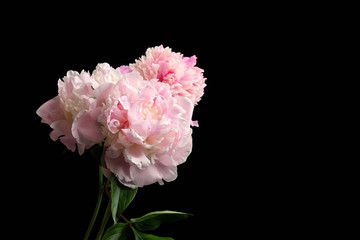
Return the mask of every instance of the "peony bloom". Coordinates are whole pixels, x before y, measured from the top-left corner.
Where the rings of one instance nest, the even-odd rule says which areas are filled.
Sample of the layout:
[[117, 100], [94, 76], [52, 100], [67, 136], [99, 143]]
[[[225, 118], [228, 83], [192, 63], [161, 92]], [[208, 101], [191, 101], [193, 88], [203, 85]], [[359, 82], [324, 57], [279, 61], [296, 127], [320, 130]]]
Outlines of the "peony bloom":
[[92, 85], [94, 89], [98, 88], [101, 85], [105, 83], [115, 83], [120, 80], [122, 76], [120, 70], [121, 69], [117, 70], [113, 68], [107, 63], [100, 63], [102, 64], [98, 64], [92, 74], [93, 78]]
[[196, 64], [196, 56], [188, 57], [183, 57], [183, 54], [172, 52], [169, 47], [164, 48], [162, 45], [157, 47], [147, 49], [146, 55], [135, 61], [135, 64], [130, 64], [129, 66], [132, 71], [138, 71], [145, 80], [149, 80], [156, 79], [160, 82], [165, 83], [169, 85], [173, 96], [180, 96], [189, 97], [195, 106], [199, 102], [204, 92], [205, 82], [206, 78], [203, 77], [203, 70], [195, 66]]
[[174, 181], [177, 176], [177, 165], [185, 162], [192, 149], [192, 138], [191, 119], [194, 105], [188, 98], [178, 95], [173, 97], [169, 85], [156, 80], [144, 81], [139, 72], [135, 71], [129, 72], [123, 70], [124, 74], [117, 83], [110, 82], [103, 84], [94, 91], [95, 99], [91, 104], [90, 109], [83, 111], [74, 121], [72, 132], [79, 143], [90, 145], [97, 143], [100, 139], [105, 138], [105, 145], [106, 150], [104, 168], [115, 174], [121, 183], [131, 188], [140, 187], [157, 182], [163, 185], [163, 181]]
[[[192, 126], [198, 126], [197, 121], [192, 121], [193, 108], [200, 100], [204, 92], [205, 80], [202, 69], [196, 67], [196, 56], [186, 57], [179, 53], [172, 52], [170, 48], [160, 46], [147, 49], [146, 55], [137, 60], [135, 64], [124, 65], [114, 69], [107, 63], [99, 63], [91, 75], [87, 72], [68, 71], [66, 76], [58, 81], [58, 95], [41, 105], [36, 112], [41, 118], [41, 122], [48, 124], [52, 129], [49, 137], [54, 141], [59, 140], [69, 149], [74, 152], [77, 148], [81, 156], [87, 148], [95, 147], [90, 150], [91, 154], [97, 157], [102, 150], [99, 168], [99, 192], [98, 199], [92, 220], [86, 232], [84, 239], [88, 239], [90, 235], [100, 207], [104, 188], [102, 181], [104, 174], [108, 179], [107, 185], [111, 183], [112, 192], [109, 196], [109, 202], [123, 204], [117, 208], [110, 208], [115, 224], [123, 212], [135, 196], [138, 188], [158, 182], [160, 186], [177, 178], [177, 166], [185, 162], [192, 150]], [[159, 211], [143, 215], [168, 215], [180, 220], [192, 215], [184, 213], [172, 211]], [[140, 225], [133, 228], [135, 236], [157, 236], [143, 233]], [[98, 236], [106, 238], [113, 234], [114, 228], [109, 228], [103, 236], [103, 224]], [[117, 235], [121, 238], [129, 236], [121, 231]], [[134, 189], [124, 191], [123, 185]], [[106, 214], [110, 212], [108, 206]]]
[[82, 154], [87, 146], [84, 144], [79, 144], [73, 136], [71, 131], [73, 122], [79, 113], [90, 106], [90, 102], [93, 98], [93, 94], [91, 86], [93, 81], [92, 77], [87, 72], [83, 71], [80, 74], [75, 71], [68, 71], [66, 76], [61, 80], [58, 81], [58, 96], [44, 103], [36, 112], [42, 119], [42, 122], [50, 125], [53, 130], [50, 134], [50, 138], [55, 142], [58, 138], [70, 151], [75, 151], [77, 144], [79, 153]]

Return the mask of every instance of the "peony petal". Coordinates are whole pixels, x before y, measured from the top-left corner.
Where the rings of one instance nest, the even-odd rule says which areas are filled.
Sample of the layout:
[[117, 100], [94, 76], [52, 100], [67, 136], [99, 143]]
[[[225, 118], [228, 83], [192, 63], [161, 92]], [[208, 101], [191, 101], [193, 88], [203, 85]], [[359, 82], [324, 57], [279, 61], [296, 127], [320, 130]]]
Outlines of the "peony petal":
[[172, 124], [164, 123], [160, 123], [152, 127], [149, 133], [149, 135], [146, 139], [145, 143], [144, 143], [147, 148], [150, 148], [155, 147], [159, 144], [161, 144], [164, 140], [166, 141], [165, 137], [171, 138], [170, 142], [171, 141], [174, 139], [170, 136], [169, 137], [169, 133], [175, 130], [171, 125]]
[[124, 156], [126, 161], [131, 165], [131, 164], [135, 164], [139, 169], [142, 169], [147, 167], [150, 165], [150, 161], [147, 157], [144, 152], [144, 150], [141, 146], [137, 145], [132, 145], [134, 146], [129, 147], [124, 150]]
[[171, 102], [171, 106], [172, 106], [168, 111], [167, 113], [169, 118], [173, 119], [180, 118], [181, 118], [182, 115], [186, 113], [186, 112], [183, 107], [182, 107], [179, 105], [173, 102], [177, 101], [175, 100], [173, 98], [168, 101]]
[[72, 129], [72, 133], [73, 135], [80, 144], [84, 144], [89, 145], [89, 147], [102, 141], [103, 141], [104, 137], [102, 133], [101, 125], [97, 122], [98, 117], [101, 112], [101, 108], [94, 108], [96, 109], [83, 111], [78, 114], [73, 123]]
[[56, 96], [43, 104], [37, 109], [36, 114], [42, 118], [41, 122], [49, 124], [49, 125], [54, 122], [60, 120], [65, 120], [65, 117], [60, 105], [60, 100], [59, 96]]
[[[62, 142], [67, 148], [73, 152], [75, 151], [76, 147], [76, 139], [69, 135], [66, 135], [60, 138], [60, 142]], [[79, 153], [81, 153], [80, 151]]]
[[[128, 147], [132, 145], [132, 144], [127, 137], [123, 132], [124, 131], [119, 131], [119, 133], [118, 133], [116, 142], [113, 143], [114, 146], [114, 144], [119, 145], [121, 145], [123, 147]], [[125, 130], [124, 128], [123, 130]]]
[[177, 144], [176, 148], [173, 153], [172, 158], [176, 163], [176, 165], [178, 165], [184, 163], [190, 154], [192, 150], [192, 140], [191, 131], [190, 134], [187, 135], [182, 137], [181, 141]]
[[130, 73], [131, 71], [129, 67], [130, 66], [124, 65], [121, 66], [115, 69], [121, 72], [119, 73], [125, 74], [126, 73]]
[[177, 171], [176, 167], [167, 167], [158, 162], [153, 165], [151, 165], [148, 167], [144, 169], [139, 169], [136, 165], [132, 165], [130, 168], [130, 174], [132, 179], [134, 179], [134, 184], [136, 184], [136, 186], [143, 187], [144, 185], [148, 185], [157, 182], [162, 185], [163, 183], [162, 179], [166, 180], [168, 182], [175, 180], [177, 177]]
[[185, 62], [188, 67], [192, 67], [196, 65], [196, 61], [197, 57], [194, 55], [191, 57], [183, 57], [184, 62]]
[[122, 129], [123, 134], [127, 137], [128, 141], [138, 144], [143, 144], [143, 143], [145, 139], [146, 138], [144, 138], [138, 134], [135, 130], [131, 129]]
[[54, 141], [55, 141], [60, 138], [60, 141], [70, 150], [74, 152], [76, 148], [76, 140], [71, 133], [71, 125], [72, 125], [71, 121], [67, 120], [60, 120], [55, 122], [54, 122], [49, 126], [54, 129], [53, 130], [50, 134], [50, 138]]
[[190, 125], [194, 127], [199, 127], [198, 121], [190, 121]]
[[113, 148], [112, 150], [110, 146], [105, 153], [105, 158], [106, 168], [108, 169], [117, 176], [118, 180], [123, 184], [129, 187], [135, 188], [136, 186], [133, 182], [132, 178], [130, 176], [130, 165], [126, 162], [124, 157], [121, 151], [119, 151], [115, 154]]
[[115, 84], [111, 83], [104, 83], [97, 88], [94, 91], [95, 100], [92, 107], [95, 108], [102, 107], [104, 103], [105, 103], [107, 98], [116, 92]]
[[189, 98], [185, 97], [177, 96], [175, 98], [178, 105], [182, 107], [184, 110], [184, 112], [179, 119], [175, 119], [178, 123], [182, 131], [186, 132], [187, 131], [190, 129], [189, 127], [191, 123], [195, 123], [191, 120], [193, 114], [194, 106], [192, 102]]
[[177, 102], [177, 104], [181, 106], [184, 110], [184, 114], [182, 114], [182, 117], [189, 123], [190, 123], [192, 116], [194, 108], [194, 106], [190, 99], [186, 97], [176, 96], [175, 98]]
[[62, 136], [67, 135], [73, 136], [71, 134], [71, 121], [65, 120], [60, 120], [52, 123], [50, 126], [53, 130], [50, 134], [50, 138], [54, 141], [55, 141]]
[[86, 149], [90, 148], [91, 147], [87, 147], [85, 144], [81, 144], [77, 143], [77, 144], [79, 155], [82, 155], [84, 152], [86, 147]]
[[165, 166], [170, 167], [175, 167], [177, 164], [173, 159], [170, 153], [168, 152], [166, 152], [162, 154], [158, 154], [157, 156], [157, 160], [162, 164]]

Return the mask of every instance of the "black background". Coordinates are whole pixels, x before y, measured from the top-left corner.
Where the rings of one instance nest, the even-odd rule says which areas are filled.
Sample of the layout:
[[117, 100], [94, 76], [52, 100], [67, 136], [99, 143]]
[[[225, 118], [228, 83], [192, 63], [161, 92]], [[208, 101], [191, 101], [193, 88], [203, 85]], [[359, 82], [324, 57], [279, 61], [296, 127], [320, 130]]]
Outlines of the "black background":
[[[165, 29], [162, 35], [160, 28], [150, 35], [135, 31], [127, 31], [123, 24], [107, 26], [89, 25], [75, 25], [71, 24], [64, 26], [60, 23], [47, 24], [43, 20], [32, 23], [33, 31], [30, 35], [25, 34], [27, 40], [23, 42], [20, 67], [19, 71], [26, 71], [23, 79], [19, 79], [19, 84], [26, 82], [24, 92], [28, 98], [25, 103], [26, 121], [26, 132], [22, 139], [28, 148], [18, 150], [22, 160], [20, 166], [21, 190], [25, 192], [25, 201], [20, 199], [21, 207], [26, 207], [26, 218], [32, 218], [27, 224], [30, 230], [25, 232], [17, 232], [18, 236], [36, 236], [40, 239], [82, 239], [91, 218], [96, 202], [98, 187], [97, 164], [87, 152], [81, 157], [76, 153], [64, 152], [65, 147], [59, 142], [53, 142], [49, 137], [50, 129], [48, 125], [40, 123], [40, 118], [34, 113], [41, 104], [57, 95], [57, 81], [66, 75], [67, 70], [84, 71], [92, 71], [98, 63], [106, 62], [115, 67], [131, 63], [144, 54], [147, 48], [160, 45], [169, 46], [176, 52], [180, 52], [187, 56], [197, 55], [197, 66], [205, 70], [204, 74], [208, 81], [204, 96], [195, 109], [193, 119], [199, 121], [200, 128], [193, 128], [193, 151], [186, 162], [178, 167], [178, 178], [174, 181], [161, 186], [157, 184], [140, 188], [136, 197], [124, 214], [128, 218], [138, 217], [152, 211], [161, 210], [172, 210], [193, 213], [193, 217], [180, 222], [165, 224], [152, 233], [162, 236], [168, 236], [178, 239], [204, 239], [223, 236], [232, 231], [238, 231], [227, 226], [233, 215], [237, 221], [242, 221], [239, 217], [240, 204], [238, 197], [244, 197], [241, 193], [247, 187], [241, 176], [244, 169], [239, 168], [239, 172], [233, 170], [241, 165], [241, 158], [237, 152], [244, 145], [239, 138], [238, 125], [241, 121], [241, 104], [236, 101], [231, 103], [229, 94], [236, 85], [238, 80], [236, 76], [231, 77], [227, 74], [229, 70], [227, 55], [214, 38], [210, 40], [205, 30], [190, 32], [185, 26], [182, 34], [183, 38], [168, 34]], [[93, 229], [96, 234], [102, 217], [101, 212]], [[231, 104], [235, 111], [227, 111], [227, 104]], [[101, 211], [105, 210], [106, 196]], [[231, 86], [220, 86], [231, 82]], [[233, 149], [234, 142], [238, 149]], [[108, 225], [113, 224], [110, 219]], [[36, 24], [45, 24], [40, 27]]]
[[[110, 7], [100, 8], [96, 11], [102, 13], [101, 17], [90, 11], [68, 8], [63, 14], [49, 9], [41, 13], [29, 14], [14, 26], [8, 28], [6, 46], [9, 54], [6, 58], [9, 66], [10, 91], [17, 92], [4, 100], [8, 102], [21, 102], [18, 106], [8, 105], [8, 112], [16, 119], [11, 121], [5, 119], [10, 129], [14, 129], [5, 152], [11, 152], [11, 159], [5, 161], [6, 175], [6, 200], [15, 206], [10, 214], [9, 229], [17, 238], [34, 237], [38, 239], [83, 239], [97, 199], [97, 163], [86, 153], [82, 156], [69, 152], [63, 153], [65, 148], [60, 142], [53, 142], [48, 136], [51, 130], [49, 126], [41, 123], [35, 112], [42, 103], [57, 95], [57, 81], [66, 75], [67, 70], [92, 71], [98, 63], [106, 62], [115, 67], [132, 63], [145, 53], [146, 49], [161, 44], [187, 56], [197, 55], [197, 66], [203, 69], [207, 81], [204, 95], [194, 111], [193, 120], [198, 120], [200, 128], [193, 128], [193, 150], [186, 162], [178, 167], [178, 179], [162, 186], [155, 184], [140, 188], [134, 200], [124, 213], [127, 218], [138, 217], [155, 210], [173, 210], [194, 213], [193, 217], [180, 222], [163, 224], [154, 234], [180, 239], [223, 239], [264, 236], [278, 236], [284, 234], [283, 227], [289, 228], [287, 221], [297, 208], [290, 203], [298, 196], [289, 193], [294, 186], [289, 180], [293, 170], [284, 173], [283, 159], [289, 156], [283, 141], [286, 137], [278, 128], [279, 122], [284, 123], [286, 119], [276, 116], [278, 96], [276, 92], [278, 81], [269, 81], [265, 77], [281, 78], [276, 69], [280, 52], [278, 44], [273, 44], [277, 35], [272, 25], [266, 25], [266, 21], [258, 23], [256, 17], [234, 13], [218, 16], [222, 9], [202, 15], [204, 9], [187, 9], [161, 17], [116, 6], [113, 12], [107, 12]], [[118, 10], [124, 14], [113, 14]], [[98, 220], [95, 229], [100, 225]]]

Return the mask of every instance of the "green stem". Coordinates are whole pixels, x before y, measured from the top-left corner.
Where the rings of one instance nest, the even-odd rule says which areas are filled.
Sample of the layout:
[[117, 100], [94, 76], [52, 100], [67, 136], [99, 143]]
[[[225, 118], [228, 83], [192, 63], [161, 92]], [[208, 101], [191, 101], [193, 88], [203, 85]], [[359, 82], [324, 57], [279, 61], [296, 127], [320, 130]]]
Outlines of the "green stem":
[[103, 193], [104, 193], [103, 178], [102, 167], [103, 166], [99, 165], [99, 188], [98, 197], [95, 209], [90, 223], [87, 230], [86, 235], [85, 234], [84, 240], [88, 240], [89, 237], [96, 219], [101, 205]]
[[96, 240], [100, 240], [103, 234], [104, 230], [106, 226], [106, 224], [111, 214], [111, 200], [109, 199], [107, 207], [102, 221], [100, 229], [96, 238]]

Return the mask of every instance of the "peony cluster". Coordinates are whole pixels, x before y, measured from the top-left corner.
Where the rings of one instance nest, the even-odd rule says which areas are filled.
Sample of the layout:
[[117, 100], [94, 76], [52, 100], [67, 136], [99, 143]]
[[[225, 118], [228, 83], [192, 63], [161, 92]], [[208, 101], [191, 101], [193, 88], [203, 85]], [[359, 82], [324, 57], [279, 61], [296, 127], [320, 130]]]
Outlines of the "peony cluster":
[[68, 71], [66, 76], [58, 82], [58, 95], [45, 103], [37, 110], [37, 114], [42, 118], [42, 122], [50, 125], [51, 129], [50, 138], [54, 141], [58, 139], [70, 150], [74, 151], [78, 149], [79, 154], [99, 143], [104, 143], [103, 166], [104, 174], [108, 176], [113, 173], [122, 184], [132, 188], [145, 186], [157, 182], [163, 185], [163, 181], [174, 181], [177, 176], [177, 165], [185, 162], [192, 149], [192, 131], [191, 126], [198, 126], [197, 122], [192, 120], [193, 109], [203, 94], [206, 80], [203, 76], [203, 70], [195, 66], [197, 57], [184, 57], [179, 53], [172, 52], [168, 47], [159, 46], [147, 50], [146, 55], [128, 66], [121, 66], [115, 69], [106, 63], [98, 64], [92, 74], [85, 72]]

